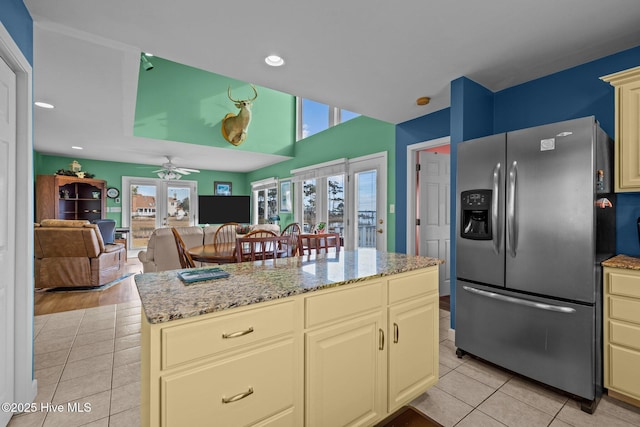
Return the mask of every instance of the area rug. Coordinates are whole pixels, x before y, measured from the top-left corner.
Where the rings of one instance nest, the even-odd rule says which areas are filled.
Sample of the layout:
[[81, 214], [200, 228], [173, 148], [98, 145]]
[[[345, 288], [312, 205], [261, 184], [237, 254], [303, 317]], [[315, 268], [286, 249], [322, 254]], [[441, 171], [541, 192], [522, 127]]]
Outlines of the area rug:
[[375, 427], [442, 427], [442, 425], [436, 422], [412, 407], [406, 406], [396, 412]]
[[81, 286], [65, 287], [45, 288], [37, 289], [37, 291], [44, 292], [77, 292], [98, 291], [102, 291], [107, 289], [115, 285], [134, 274], [135, 273], [127, 273], [119, 278], [100, 286]]

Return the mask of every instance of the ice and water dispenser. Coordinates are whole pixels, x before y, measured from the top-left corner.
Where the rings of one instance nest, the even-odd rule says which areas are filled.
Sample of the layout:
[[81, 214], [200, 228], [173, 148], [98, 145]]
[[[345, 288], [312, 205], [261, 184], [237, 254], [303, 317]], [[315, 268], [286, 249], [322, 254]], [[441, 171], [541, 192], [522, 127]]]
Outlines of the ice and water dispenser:
[[474, 240], [492, 240], [491, 213], [492, 190], [484, 190], [478, 189], [474, 190], [462, 191], [460, 205], [461, 213], [461, 237]]

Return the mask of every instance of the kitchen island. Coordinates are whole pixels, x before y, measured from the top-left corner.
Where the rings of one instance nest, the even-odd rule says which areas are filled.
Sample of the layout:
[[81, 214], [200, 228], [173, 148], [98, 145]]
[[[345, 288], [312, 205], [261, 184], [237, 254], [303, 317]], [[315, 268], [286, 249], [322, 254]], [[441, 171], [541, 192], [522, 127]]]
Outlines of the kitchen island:
[[185, 285], [173, 271], [137, 275], [135, 279], [142, 302], [142, 426], [255, 425], [264, 426], [371, 425], [392, 413], [436, 383], [438, 378], [438, 266], [442, 260], [362, 249], [312, 256], [285, 258], [263, 262], [220, 265], [231, 275], [227, 278]]

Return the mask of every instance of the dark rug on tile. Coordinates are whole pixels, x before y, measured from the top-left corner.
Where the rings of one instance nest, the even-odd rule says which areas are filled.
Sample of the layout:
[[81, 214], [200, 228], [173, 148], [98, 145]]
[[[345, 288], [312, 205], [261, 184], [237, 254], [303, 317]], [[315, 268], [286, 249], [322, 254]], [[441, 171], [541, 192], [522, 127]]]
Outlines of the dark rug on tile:
[[66, 287], [44, 288], [39, 288], [35, 291], [42, 292], [76, 292], [80, 291], [84, 292], [89, 291], [101, 291], [107, 289], [111, 287], [134, 274], [135, 273], [128, 273], [123, 276], [103, 285], [99, 286], [78, 286]]
[[375, 427], [443, 427], [442, 425], [436, 422], [412, 407], [407, 406], [402, 408], [380, 423]]

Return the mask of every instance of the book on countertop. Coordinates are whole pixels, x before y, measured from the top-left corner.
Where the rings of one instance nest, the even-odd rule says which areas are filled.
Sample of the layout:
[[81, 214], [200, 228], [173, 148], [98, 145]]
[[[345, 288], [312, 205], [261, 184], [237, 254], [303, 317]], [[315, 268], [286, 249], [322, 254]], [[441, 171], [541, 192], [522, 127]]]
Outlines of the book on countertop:
[[216, 267], [211, 268], [203, 268], [191, 269], [177, 272], [178, 277], [185, 283], [188, 284], [202, 281], [211, 280], [229, 277], [231, 273]]

